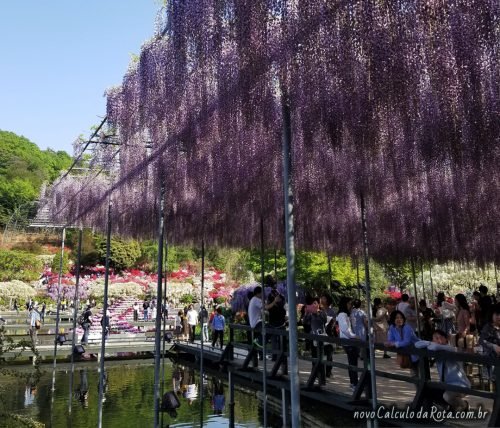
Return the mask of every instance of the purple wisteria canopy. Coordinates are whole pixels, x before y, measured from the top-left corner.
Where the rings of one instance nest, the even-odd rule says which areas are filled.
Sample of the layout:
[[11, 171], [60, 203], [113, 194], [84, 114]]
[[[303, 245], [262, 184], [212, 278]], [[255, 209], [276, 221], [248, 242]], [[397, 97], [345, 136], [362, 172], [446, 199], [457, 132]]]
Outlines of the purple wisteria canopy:
[[259, 243], [259, 223], [263, 217], [267, 247], [282, 248], [284, 237], [281, 142], [283, 103], [289, 106], [291, 114], [294, 209], [297, 247], [350, 255], [361, 252], [360, 196], [366, 200], [371, 255], [379, 259], [418, 256], [429, 259], [499, 261], [500, 142], [500, 3], [496, 0], [287, 0], [172, 0], [169, 4], [166, 30], [144, 45], [138, 63], [127, 72], [121, 86], [107, 92], [109, 126], [120, 140], [119, 168], [108, 188], [92, 182], [92, 191], [80, 190], [75, 202], [62, 209], [60, 201], [73, 197], [81, 180], [63, 180], [52, 189], [53, 212], [66, 221], [103, 229], [106, 219], [102, 209], [112, 197], [115, 232], [131, 236], [151, 236], [155, 232], [159, 189], [164, 182], [167, 231], [171, 242], [199, 242], [202, 237], [211, 245], [253, 246]]

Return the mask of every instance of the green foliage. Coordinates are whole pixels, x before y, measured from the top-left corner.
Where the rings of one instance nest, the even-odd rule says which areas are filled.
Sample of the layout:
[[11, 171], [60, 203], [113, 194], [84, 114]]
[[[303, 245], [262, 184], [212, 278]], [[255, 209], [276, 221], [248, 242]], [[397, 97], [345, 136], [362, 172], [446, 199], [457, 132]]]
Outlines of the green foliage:
[[[88, 266], [92, 266], [98, 264], [100, 261], [100, 255], [96, 247], [96, 240], [95, 236], [90, 229], [83, 229], [82, 240], [81, 265]], [[69, 247], [73, 249], [71, 256], [73, 257], [73, 262], [77, 263], [76, 262], [77, 253], [78, 245], [78, 239], [79, 231], [69, 229], [67, 233], [66, 239]]]
[[[176, 270], [178, 270], [181, 265], [196, 260], [196, 255], [190, 247], [169, 245], [167, 248], [167, 268], [169, 272]], [[157, 269], [157, 242], [149, 240], [141, 242], [140, 245], [141, 254], [137, 262], [137, 265], [142, 267], [146, 271], [155, 272]]]
[[19, 251], [9, 251], [0, 249], [0, 281], [8, 281], [13, 280], [30, 281], [38, 279], [43, 268], [43, 264], [41, 260], [36, 257], [35, 255]]
[[386, 262], [382, 266], [385, 274], [392, 283], [397, 286], [403, 291], [407, 291], [412, 284], [413, 280], [411, 265], [409, 262], [395, 263], [397, 262], [391, 263]]
[[5, 225], [13, 215], [18, 215], [25, 219], [33, 213], [33, 201], [37, 199], [42, 183], [54, 180], [64, 168], [68, 168], [71, 163], [71, 158], [65, 151], [56, 152], [50, 149], [43, 151], [27, 139], [10, 132], [0, 131], [0, 225]]
[[[139, 243], [134, 240], [123, 240], [115, 238], [111, 238], [110, 255], [110, 265], [119, 271], [124, 269], [128, 269], [136, 267], [136, 263], [141, 255], [141, 249]], [[106, 239], [101, 236], [97, 236], [95, 240], [96, 248], [102, 263], [105, 264], [106, 250]]]
[[11, 247], [11, 250], [28, 252], [29, 253], [33, 254], [40, 255], [44, 254], [44, 250], [41, 244], [37, 242], [29, 241], [25, 242], [21, 242]]
[[180, 303], [185, 304], [189, 304], [193, 303], [194, 299], [194, 296], [191, 294], [183, 294], [180, 299]]
[[[61, 264], [61, 253], [59, 252], [57, 253], [56, 253], [52, 262], [51, 268], [53, 273], [54, 272], [59, 273], [61, 267], [60, 262]], [[63, 275], [69, 272], [70, 266], [70, 257], [68, 253], [68, 251], [65, 251], [63, 256], [62, 269], [62, 273]]]

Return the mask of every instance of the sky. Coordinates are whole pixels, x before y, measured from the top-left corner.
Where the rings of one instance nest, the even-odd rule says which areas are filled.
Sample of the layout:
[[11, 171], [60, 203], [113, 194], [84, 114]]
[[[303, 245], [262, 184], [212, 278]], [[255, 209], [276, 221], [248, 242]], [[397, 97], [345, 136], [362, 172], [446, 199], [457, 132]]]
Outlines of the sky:
[[156, 0], [2, 0], [0, 4], [0, 129], [14, 132], [27, 138], [43, 149], [64, 150], [73, 155], [72, 143], [80, 134], [88, 138], [91, 134], [91, 126], [99, 124], [105, 115], [106, 101], [104, 93], [107, 88], [121, 84], [132, 54], [139, 54], [141, 45], [154, 35], [155, 21], [161, 2]]

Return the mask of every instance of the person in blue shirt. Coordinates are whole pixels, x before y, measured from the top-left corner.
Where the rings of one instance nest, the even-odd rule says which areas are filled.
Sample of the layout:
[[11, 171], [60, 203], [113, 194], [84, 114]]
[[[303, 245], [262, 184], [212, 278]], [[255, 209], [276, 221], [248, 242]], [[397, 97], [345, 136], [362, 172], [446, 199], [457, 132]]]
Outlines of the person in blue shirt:
[[[464, 371], [462, 362], [458, 361], [452, 361], [444, 359], [437, 359], [436, 364], [440, 381], [448, 385], [461, 386], [461, 387], [470, 388], [471, 384]], [[446, 351], [456, 352], [456, 348], [448, 345], [448, 336], [443, 330], [437, 330], [433, 333], [432, 342], [422, 340], [415, 343], [415, 347], [420, 348], [426, 348], [433, 351], [445, 350]], [[454, 391], [445, 391], [442, 397], [447, 404], [455, 411], [463, 411], [469, 408], [468, 402], [464, 400], [465, 394]]]
[[[407, 347], [418, 341], [418, 339], [413, 330], [412, 327], [407, 324], [405, 315], [400, 310], [396, 310], [391, 313], [389, 323], [390, 325], [387, 338], [387, 341], [384, 346], [400, 348]], [[418, 360], [418, 355], [410, 355], [412, 373], [417, 376]]]
[[218, 306], [217, 312], [212, 321], [213, 334], [212, 343], [213, 348], [219, 338], [220, 344], [220, 348], [223, 349], [223, 340], [225, 325], [225, 319], [222, 313], [222, 309]]

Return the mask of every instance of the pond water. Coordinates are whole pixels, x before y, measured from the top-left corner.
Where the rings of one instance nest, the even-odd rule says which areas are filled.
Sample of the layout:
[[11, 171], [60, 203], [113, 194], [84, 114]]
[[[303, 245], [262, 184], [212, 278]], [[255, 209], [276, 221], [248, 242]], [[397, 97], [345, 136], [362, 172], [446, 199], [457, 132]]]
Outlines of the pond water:
[[[69, 410], [69, 389], [71, 369], [69, 365], [60, 366], [66, 370], [58, 370], [56, 374], [56, 389], [52, 400], [52, 371], [45, 372], [35, 389], [29, 383], [15, 378], [4, 377], [0, 381], [1, 406], [9, 412], [29, 417], [35, 421], [42, 422], [48, 427], [65, 427], [84, 428], [98, 425], [98, 399], [99, 377], [96, 363], [85, 363], [75, 366], [73, 386], [71, 414]], [[162, 413], [164, 427], [192, 427], [201, 426], [213, 428], [229, 426], [229, 389], [227, 383], [214, 376], [203, 376], [203, 402], [200, 398], [200, 375], [195, 369], [166, 362], [164, 392], [176, 390], [181, 405], [174, 413]], [[153, 363], [122, 362], [107, 363], [106, 374], [105, 401], [103, 407], [103, 426], [112, 428], [152, 426], [154, 421], [154, 403], [153, 398], [154, 368]], [[235, 427], [257, 427], [261, 425], [259, 421], [259, 401], [255, 393], [235, 388]]]
[[[98, 362], [75, 364], [70, 412], [70, 388], [71, 368], [70, 364], [60, 364], [56, 373], [55, 391], [52, 395], [52, 371], [49, 365], [42, 366], [45, 371], [35, 388], [29, 382], [25, 378], [32, 371], [28, 365], [14, 369], [25, 377], [0, 376], [0, 413], [4, 412], [20, 415], [54, 428], [84, 428], [98, 426], [98, 394], [99, 385]], [[180, 406], [175, 412], [161, 412], [162, 427], [194, 427], [223, 428], [228, 427], [230, 421], [229, 388], [226, 380], [216, 372], [203, 376], [203, 400], [201, 395], [199, 370], [170, 362], [165, 362], [165, 375], [164, 392], [176, 391]], [[154, 382], [154, 360], [135, 361], [114, 361], [106, 362], [105, 400], [103, 406], [103, 426], [107, 428], [153, 426], [154, 418], [153, 388]], [[263, 426], [263, 412], [260, 392], [235, 385], [235, 405], [234, 409], [235, 427], [253, 428]], [[303, 419], [303, 426], [353, 426], [352, 421], [336, 409], [334, 425], [331, 410], [325, 416], [324, 407], [311, 404], [307, 423]], [[268, 397], [268, 427], [282, 427], [280, 399]], [[7, 423], [0, 418], [0, 427], [21, 427], [19, 422]]]

